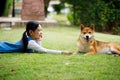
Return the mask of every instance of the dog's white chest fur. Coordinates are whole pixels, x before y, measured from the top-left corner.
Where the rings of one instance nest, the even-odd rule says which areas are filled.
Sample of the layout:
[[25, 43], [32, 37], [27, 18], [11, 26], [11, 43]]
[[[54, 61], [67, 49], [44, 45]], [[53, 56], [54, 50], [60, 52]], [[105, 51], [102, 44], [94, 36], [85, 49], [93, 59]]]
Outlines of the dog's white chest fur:
[[80, 44], [79, 42], [77, 43], [78, 47], [78, 51], [83, 52], [88, 52], [90, 49], [90, 44]]

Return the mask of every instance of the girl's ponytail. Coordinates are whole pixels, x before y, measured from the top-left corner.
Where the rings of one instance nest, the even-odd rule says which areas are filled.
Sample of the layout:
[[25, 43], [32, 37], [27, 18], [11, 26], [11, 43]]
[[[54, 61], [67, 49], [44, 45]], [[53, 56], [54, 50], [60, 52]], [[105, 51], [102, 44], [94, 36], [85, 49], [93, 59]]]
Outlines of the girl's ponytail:
[[26, 30], [23, 34], [22, 38], [23, 48], [23, 52], [26, 52], [28, 43], [28, 39], [26, 34]]
[[30, 30], [35, 31], [39, 25], [39, 22], [35, 21], [29, 21], [26, 25], [26, 30], [23, 34], [22, 38], [23, 48], [23, 52], [27, 52], [28, 40], [27, 36], [31, 37], [29, 32]]

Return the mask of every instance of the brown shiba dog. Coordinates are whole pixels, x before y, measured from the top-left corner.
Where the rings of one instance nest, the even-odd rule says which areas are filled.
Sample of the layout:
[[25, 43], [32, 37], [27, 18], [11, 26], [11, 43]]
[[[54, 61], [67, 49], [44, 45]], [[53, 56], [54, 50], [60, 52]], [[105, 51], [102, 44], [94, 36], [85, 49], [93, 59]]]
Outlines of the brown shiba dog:
[[93, 24], [89, 27], [85, 27], [82, 23], [80, 26], [81, 31], [79, 37], [77, 41], [78, 48], [77, 53], [83, 52], [82, 53], [84, 52], [88, 54], [89, 54], [104, 53], [118, 55], [120, 55], [120, 45], [114, 43], [104, 42], [98, 41], [94, 39], [94, 25]]

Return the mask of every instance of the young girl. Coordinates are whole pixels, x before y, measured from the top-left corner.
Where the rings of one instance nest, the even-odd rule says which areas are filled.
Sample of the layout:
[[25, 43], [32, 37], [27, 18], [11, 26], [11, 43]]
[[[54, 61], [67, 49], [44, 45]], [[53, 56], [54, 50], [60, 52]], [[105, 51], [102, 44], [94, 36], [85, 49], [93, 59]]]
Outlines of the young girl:
[[43, 36], [42, 35], [42, 28], [40, 24], [36, 21], [29, 21], [26, 26], [26, 31], [24, 32], [21, 40], [13, 44], [13, 43], [4, 42], [0, 42], [0, 53], [6, 53], [10, 52], [8, 53], [13, 52], [38, 52], [49, 53], [64, 54], [73, 54], [71, 52], [67, 51], [52, 50], [48, 49], [42, 47], [41, 42]]

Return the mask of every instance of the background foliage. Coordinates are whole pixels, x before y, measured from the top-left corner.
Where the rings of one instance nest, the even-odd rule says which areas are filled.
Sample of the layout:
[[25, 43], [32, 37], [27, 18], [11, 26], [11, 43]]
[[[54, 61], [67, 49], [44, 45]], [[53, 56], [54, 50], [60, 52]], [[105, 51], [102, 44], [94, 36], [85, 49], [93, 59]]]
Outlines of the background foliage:
[[90, 0], [92, 1], [88, 0], [73, 0], [75, 1], [71, 0], [61, 0], [62, 3], [66, 3], [70, 4], [70, 10], [71, 10], [69, 14], [68, 13], [68, 18], [71, 23], [75, 25], [77, 25], [82, 24], [80, 23], [87, 25], [85, 26], [92, 24], [90, 23], [94, 23], [96, 26], [96, 30], [101, 31], [111, 31], [119, 33], [118, 30], [119, 28], [117, 27], [120, 27], [120, 0]]
[[[120, 34], [120, 6], [120, 0], [60, 0], [62, 4], [58, 5], [57, 6], [58, 14], [60, 10], [63, 7], [64, 3], [68, 3], [69, 4], [70, 12], [67, 16], [68, 16], [68, 19], [71, 24], [76, 25], [80, 25], [81, 23], [86, 25], [87, 26], [91, 24], [92, 23], [94, 23], [96, 27], [96, 30], [99, 31], [107, 31], [107, 32], [109, 31], [115, 34]], [[12, 4], [13, 0], [1, 0], [1, 2], [0, 2], [2, 7], [0, 9], [1, 13], [0, 11], [0, 16], [8, 16], [8, 14], [10, 10], [10, 8]], [[50, 0], [44, 0], [45, 4], [45, 14], [47, 17], [47, 10]]]
[[8, 16], [10, 11], [11, 5], [12, 7], [12, 1], [14, 0], [0, 0], [0, 6], [1, 4], [0, 11], [0, 16]]

